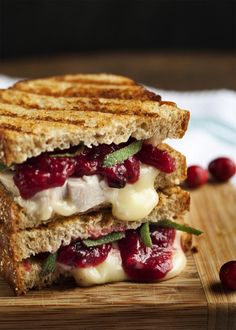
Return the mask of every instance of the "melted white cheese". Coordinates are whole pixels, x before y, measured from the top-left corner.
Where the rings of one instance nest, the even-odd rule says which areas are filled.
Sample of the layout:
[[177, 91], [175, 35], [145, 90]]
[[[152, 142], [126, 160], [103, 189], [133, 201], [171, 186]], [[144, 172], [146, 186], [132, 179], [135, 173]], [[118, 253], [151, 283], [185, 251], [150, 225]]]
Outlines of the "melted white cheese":
[[[105, 261], [94, 267], [78, 268], [74, 268], [58, 263], [61, 272], [66, 271], [70, 271], [78, 286], [90, 286], [114, 282], [130, 280], [128, 276], [124, 271], [122, 266], [122, 262], [119, 250], [114, 244], [113, 247], [109, 253]], [[167, 280], [174, 277], [178, 275], [182, 272], [186, 265], [186, 257], [181, 247], [181, 232], [177, 231], [175, 239], [173, 246], [174, 250], [172, 258], [173, 267], [165, 276], [165, 277], [157, 281]]]
[[182, 234], [180, 231], [176, 231], [176, 234], [173, 246], [174, 250], [172, 258], [172, 262], [173, 266], [172, 268], [165, 276], [162, 280], [166, 280], [177, 276], [183, 271], [186, 265], [186, 261], [187, 262], [185, 254], [181, 246], [181, 238]]
[[31, 218], [42, 221], [46, 221], [56, 214], [64, 216], [69, 216], [78, 213], [87, 211], [104, 203], [112, 204], [112, 214], [121, 220], [125, 220], [129, 221], [140, 220], [149, 214], [158, 203], [158, 195], [154, 187], [155, 178], [157, 174], [157, 170], [151, 166], [141, 164], [140, 177], [136, 183], [132, 184], [127, 184], [123, 189], [112, 188], [108, 187], [105, 181], [101, 179], [99, 175], [85, 176], [81, 178], [68, 178], [62, 187], [50, 188], [37, 193], [31, 198], [26, 200], [21, 197], [18, 190], [13, 181], [13, 176], [12, 172], [4, 172], [0, 173], [0, 180], [7, 189], [13, 193], [15, 202], [25, 209], [27, 213]]
[[79, 286], [90, 286], [98, 284], [103, 284], [108, 283], [128, 280], [128, 276], [126, 274], [123, 269], [119, 250], [112, 248], [107, 257], [105, 261], [95, 267], [81, 268], [74, 268], [71, 273]]
[[116, 189], [107, 187], [105, 191], [106, 198], [112, 205], [112, 212], [114, 216], [121, 220], [132, 221], [137, 221], [142, 219], [150, 213], [158, 203], [159, 197], [154, 187], [154, 182], [157, 174], [157, 170], [154, 167], [146, 165], [142, 165], [140, 171], [140, 178], [136, 183], [132, 184], [127, 184], [124, 188], [120, 189]]

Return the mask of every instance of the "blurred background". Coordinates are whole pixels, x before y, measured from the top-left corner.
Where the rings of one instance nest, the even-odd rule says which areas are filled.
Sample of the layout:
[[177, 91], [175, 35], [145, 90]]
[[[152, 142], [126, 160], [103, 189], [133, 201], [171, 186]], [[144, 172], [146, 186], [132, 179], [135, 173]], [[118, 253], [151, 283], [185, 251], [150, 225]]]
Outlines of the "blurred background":
[[31, 0], [0, 0], [0, 74], [4, 74], [17, 77], [40, 77], [58, 74], [80, 72], [109, 72], [127, 75], [145, 84], [163, 89], [182, 90], [197, 90], [223, 88], [236, 89], [236, 1], [178, 0], [50, 0], [35, 1]]

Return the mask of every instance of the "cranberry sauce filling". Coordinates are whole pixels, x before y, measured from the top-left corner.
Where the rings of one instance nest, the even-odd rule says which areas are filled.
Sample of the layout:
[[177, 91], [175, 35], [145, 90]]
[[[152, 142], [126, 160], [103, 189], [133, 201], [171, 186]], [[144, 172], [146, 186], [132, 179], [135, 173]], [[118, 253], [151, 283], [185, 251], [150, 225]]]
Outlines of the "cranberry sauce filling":
[[[138, 230], [130, 230], [126, 231], [126, 236], [118, 242], [118, 247], [120, 251], [122, 261], [122, 265], [124, 270], [130, 278], [139, 282], [152, 281], [162, 279], [172, 268], [173, 245], [176, 233], [176, 229], [164, 228], [160, 228], [156, 227], [151, 228], [152, 248], [146, 247], [142, 241]], [[57, 261], [62, 264], [73, 267], [83, 267], [81, 268], [95, 266], [105, 261], [111, 249], [111, 244], [109, 243], [94, 247], [86, 247], [81, 240], [77, 240], [69, 245], [61, 247], [58, 252]]]
[[19, 190], [22, 197], [26, 199], [30, 198], [38, 192], [46, 189], [61, 186], [64, 184], [66, 179], [74, 173], [76, 163], [73, 158], [50, 158], [47, 154], [43, 154], [39, 156], [31, 159], [23, 164], [16, 166], [16, 172], [13, 178], [15, 183]]
[[75, 241], [77, 242], [72, 242], [70, 245], [64, 246], [59, 249], [58, 254], [57, 261], [68, 266], [79, 267], [83, 268], [88, 267], [95, 266], [103, 262], [107, 258], [108, 254], [111, 249], [111, 244], [104, 244], [99, 246], [93, 247], [87, 247], [79, 240]]
[[172, 268], [173, 243], [175, 238], [176, 233], [175, 229], [161, 228], [156, 227], [151, 229], [151, 237], [153, 245], [152, 248], [146, 247], [142, 241], [138, 230], [130, 230], [126, 232], [126, 237], [119, 241], [119, 247], [121, 255], [123, 268], [130, 278], [140, 282], [151, 281], [162, 279]]
[[90, 148], [86, 147], [79, 155], [63, 156], [63, 154], [73, 152], [74, 147], [66, 151], [59, 151], [62, 157], [53, 156], [53, 153], [45, 153], [37, 157], [33, 157], [22, 164], [16, 166], [16, 171], [13, 178], [22, 198], [27, 199], [32, 197], [38, 192], [50, 188], [61, 186], [65, 183], [66, 179], [71, 176], [76, 177], [81, 177], [85, 175], [91, 175], [98, 174], [105, 178], [109, 187], [122, 188], [128, 183], [134, 183], [138, 180], [140, 173], [140, 161], [147, 164], [151, 165], [164, 172], [169, 173], [175, 171], [175, 160], [169, 155], [167, 151], [163, 151], [149, 144], [144, 144], [140, 152], [134, 156], [130, 157], [121, 163], [116, 164], [111, 167], [103, 167], [103, 163], [105, 156], [127, 145], [131, 142], [129, 141], [118, 145], [113, 144], [109, 145], [103, 144]]
[[150, 144], [143, 144], [142, 148], [138, 154], [139, 155], [137, 155], [140, 161], [147, 164], [155, 167], [161, 171], [166, 173], [170, 173], [174, 171], [176, 167], [175, 159], [171, 157], [167, 151], [165, 150], [161, 150], [157, 148]]

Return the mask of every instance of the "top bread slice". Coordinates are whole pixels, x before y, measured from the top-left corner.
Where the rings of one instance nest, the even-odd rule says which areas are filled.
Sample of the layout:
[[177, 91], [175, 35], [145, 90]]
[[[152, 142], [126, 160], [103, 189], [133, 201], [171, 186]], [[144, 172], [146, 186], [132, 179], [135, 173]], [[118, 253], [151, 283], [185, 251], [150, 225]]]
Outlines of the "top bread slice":
[[21, 81], [9, 89], [0, 91], [0, 163], [10, 166], [15, 163], [22, 163], [28, 158], [56, 149], [65, 149], [73, 145], [77, 145], [81, 142], [88, 146], [103, 143], [109, 144], [113, 142], [117, 144], [127, 141], [131, 137], [141, 140], [149, 138], [155, 135], [159, 143], [167, 138], [182, 138], [187, 128], [189, 117], [189, 112], [178, 108], [175, 103], [161, 101], [161, 97], [137, 84], [132, 80], [124, 77], [104, 74], [77, 74], [41, 79]]

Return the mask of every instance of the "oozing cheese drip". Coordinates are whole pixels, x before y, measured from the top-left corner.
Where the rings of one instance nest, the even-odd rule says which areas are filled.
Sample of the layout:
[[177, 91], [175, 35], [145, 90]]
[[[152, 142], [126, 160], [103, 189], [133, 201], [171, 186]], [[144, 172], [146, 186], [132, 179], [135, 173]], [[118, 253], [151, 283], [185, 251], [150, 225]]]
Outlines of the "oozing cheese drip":
[[158, 203], [159, 199], [158, 195], [154, 187], [154, 182], [157, 174], [157, 170], [153, 167], [145, 165], [142, 165], [139, 179], [136, 183], [132, 184], [127, 184], [123, 189], [118, 189], [106, 188], [105, 193], [106, 198], [112, 205], [112, 212], [114, 216], [121, 220], [132, 221], [137, 221], [142, 219], [149, 214]]
[[[62, 264], [58, 264], [59, 269], [62, 273], [65, 271], [69, 271], [74, 278], [78, 286], [91, 286], [95, 285], [121, 281], [126, 281], [130, 279], [124, 271], [122, 265], [120, 253], [118, 248], [114, 245], [107, 257], [105, 261], [98, 265], [94, 267], [78, 268], [73, 268]], [[173, 267], [165, 276], [165, 277], [157, 281], [161, 281], [169, 279], [179, 275], [182, 272], [186, 265], [186, 257], [181, 247], [181, 232], [177, 231], [173, 246], [174, 250], [172, 258]]]
[[119, 219], [129, 221], [140, 220], [149, 214], [158, 203], [158, 195], [154, 187], [154, 182], [158, 171], [151, 166], [142, 164], [140, 170], [140, 178], [135, 184], [128, 184], [122, 189], [111, 188], [107, 186], [106, 182], [97, 175], [87, 176], [80, 178], [69, 177], [63, 186], [44, 190], [36, 194], [30, 199], [25, 200], [20, 196], [17, 188], [14, 183], [12, 172], [4, 172], [0, 173], [0, 180], [3, 184], [14, 196], [15, 202], [25, 209], [26, 213], [34, 220], [39, 221], [46, 221], [56, 214], [64, 216], [69, 216], [76, 213], [85, 212], [104, 203], [112, 204], [112, 213]]

